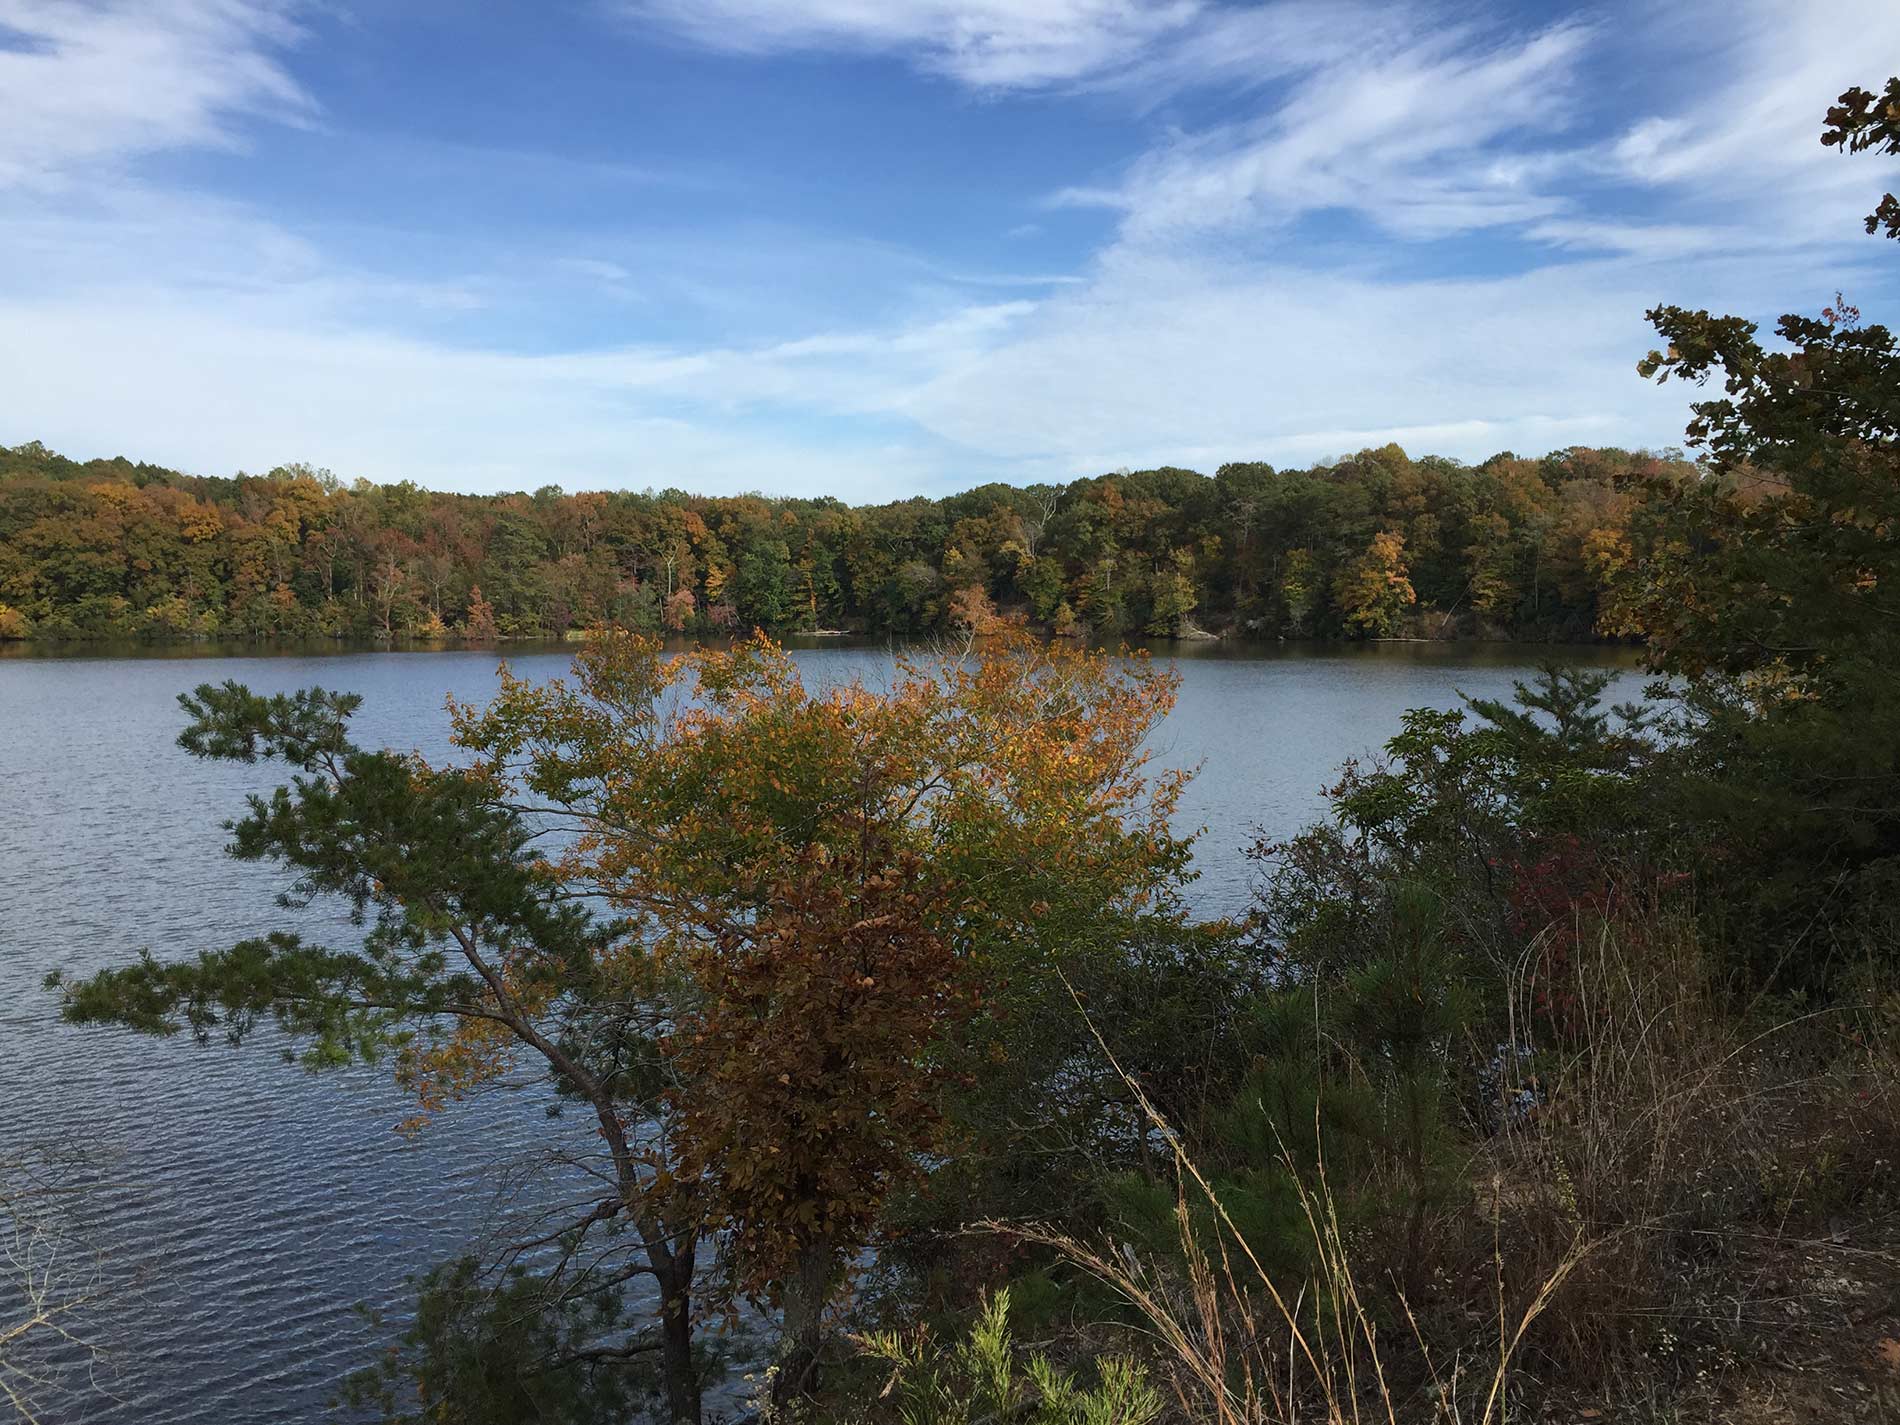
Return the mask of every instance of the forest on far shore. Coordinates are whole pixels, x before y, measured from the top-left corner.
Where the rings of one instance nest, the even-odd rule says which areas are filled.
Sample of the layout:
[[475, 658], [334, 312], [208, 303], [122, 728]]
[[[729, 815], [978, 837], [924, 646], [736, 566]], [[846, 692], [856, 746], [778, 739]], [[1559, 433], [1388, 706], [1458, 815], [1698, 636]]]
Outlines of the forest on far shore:
[[1631, 556], [1632, 515], [1648, 493], [1698, 474], [1681, 456], [1574, 447], [1534, 459], [1503, 453], [1474, 466], [1387, 446], [1302, 470], [1231, 462], [1210, 476], [1181, 468], [1118, 472], [1057, 485], [986, 485], [961, 494], [855, 507], [834, 499], [694, 495], [676, 490], [468, 495], [342, 479], [302, 464], [228, 477], [195, 476], [124, 458], [78, 462], [31, 443], [0, 450], [0, 639], [534, 638], [605, 625], [680, 635], [837, 630], [876, 635], [918, 635], [1012, 611], [1057, 634], [1115, 637], [1357, 638], [1406, 636], [1582, 640], [1627, 632], [1604, 617], [1599, 598]]

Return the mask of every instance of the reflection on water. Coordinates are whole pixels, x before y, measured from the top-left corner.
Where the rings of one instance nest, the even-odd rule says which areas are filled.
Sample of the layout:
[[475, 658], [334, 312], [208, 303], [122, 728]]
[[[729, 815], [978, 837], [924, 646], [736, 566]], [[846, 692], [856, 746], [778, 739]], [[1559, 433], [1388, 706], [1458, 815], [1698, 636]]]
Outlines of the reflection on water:
[[[200, 682], [236, 678], [265, 693], [318, 684], [365, 695], [356, 733], [362, 742], [447, 755], [445, 695], [479, 699], [491, 689], [496, 653], [282, 650], [240, 657], [202, 648], [48, 652], [13, 647], [0, 665], [0, 1145], [81, 1143], [92, 1157], [91, 1229], [121, 1290], [94, 1318], [93, 1333], [110, 1351], [105, 1395], [67, 1403], [53, 1417], [105, 1422], [300, 1422], [315, 1418], [342, 1373], [366, 1360], [378, 1338], [352, 1305], [400, 1306], [405, 1274], [425, 1269], [562, 1184], [514, 1196], [524, 1157], [547, 1141], [543, 1097], [535, 1086], [504, 1087], [451, 1110], [414, 1140], [392, 1131], [410, 1108], [379, 1068], [312, 1077], [259, 1043], [240, 1051], [58, 1025], [41, 979], [54, 968], [80, 973], [152, 952], [175, 958], [285, 926], [272, 871], [225, 860], [220, 823], [241, 811], [244, 793], [272, 785], [275, 769], [195, 762], [172, 744], [181, 722], [175, 695]], [[1404, 708], [1507, 693], [1544, 654], [1513, 646], [1412, 644], [1243, 650], [1196, 643], [1155, 650], [1179, 661], [1181, 701], [1154, 741], [1160, 764], [1203, 768], [1181, 803], [1184, 826], [1201, 829], [1193, 901], [1207, 915], [1239, 910], [1248, 892], [1240, 851], [1257, 829], [1283, 836], [1313, 817], [1336, 765], [1393, 735]], [[809, 682], [889, 679], [889, 652], [818, 642], [794, 652]], [[543, 678], [562, 672], [573, 649], [511, 644], [504, 653], [517, 673]], [[1630, 667], [1627, 654], [1563, 649], [1567, 660]], [[303, 912], [305, 933], [348, 934], [338, 917]], [[1640, 683], [1632, 669], [1617, 694], [1628, 697]]]

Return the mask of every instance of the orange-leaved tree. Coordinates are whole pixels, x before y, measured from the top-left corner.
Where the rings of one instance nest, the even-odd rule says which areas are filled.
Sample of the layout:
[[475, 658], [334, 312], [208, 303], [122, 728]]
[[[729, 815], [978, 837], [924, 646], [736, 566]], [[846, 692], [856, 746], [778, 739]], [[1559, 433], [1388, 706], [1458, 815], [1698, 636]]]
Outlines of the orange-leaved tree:
[[615, 634], [594, 642], [577, 658], [572, 679], [540, 684], [510, 678], [490, 706], [456, 708], [456, 737], [500, 796], [573, 832], [551, 866], [564, 886], [604, 898], [626, 921], [616, 951], [629, 984], [668, 983], [676, 1003], [662, 1052], [670, 1071], [667, 1188], [727, 1244], [728, 1289], [782, 1307], [786, 1332], [776, 1389], [781, 1399], [814, 1386], [823, 1311], [873, 1230], [887, 1195], [952, 1142], [947, 1099], [964, 1076], [969, 1041], [997, 1035], [999, 988], [1016, 996], [1050, 990], [1061, 956], [1107, 942], [1090, 929], [1165, 901], [1185, 872], [1188, 846], [1170, 827], [1183, 776], [1149, 774], [1144, 739], [1173, 702], [1175, 678], [1146, 664], [1042, 643], [1011, 624], [990, 621], [960, 655], [900, 659], [888, 687], [807, 688], [793, 660], [763, 636], [725, 650], [667, 659], [653, 641]]

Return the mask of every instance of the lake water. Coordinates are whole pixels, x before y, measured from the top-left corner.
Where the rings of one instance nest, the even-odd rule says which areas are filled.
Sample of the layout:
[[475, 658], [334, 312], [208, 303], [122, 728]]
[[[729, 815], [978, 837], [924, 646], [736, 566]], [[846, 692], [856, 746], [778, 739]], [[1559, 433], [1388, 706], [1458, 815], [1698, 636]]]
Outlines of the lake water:
[[[378, 1069], [311, 1077], [259, 1041], [240, 1050], [60, 1025], [42, 977], [123, 963], [145, 950], [178, 958], [284, 926], [294, 917], [273, 903], [282, 879], [222, 857], [222, 821], [241, 812], [244, 793], [274, 786], [279, 768], [199, 763], [175, 747], [181, 690], [234, 677], [265, 693], [315, 684], [364, 694], [359, 741], [446, 755], [445, 694], [478, 699], [493, 689], [494, 654], [459, 651], [249, 655], [15, 656], [0, 658], [0, 1160], [27, 1144], [51, 1144], [84, 1155], [82, 1211], [111, 1292], [77, 1325], [107, 1354], [95, 1381], [51, 1402], [49, 1421], [244, 1424], [318, 1419], [342, 1374], [368, 1360], [382, 1338], [353, 1306], [402, 1307], [405, 1275], [427, 1269], [508, 1217], [524, 1154], [547, 1137], [548, 1123], [538, 1088], [503, 1088], [451, 1110], [415, 1139], [392, 1131], [411, 1106]], [[1180, 655], [1180, 702], [1154, 740], [1162, 764], [1202, 768], [1181, 805], [1186, 828], [1202, 827], [1194, 902], [1209, 915], [1238, 910], [1249, 894], [1241, 850], [1257, 829], [1287, 835], [1322, 810], [1321, 790], [1344, 758], [1368, 753], [1396, 731], [1404, 708], [1455, 705], [1458, 693], [1503, 697], [1548, 651], [1496, 646], [1385, 645], [1238, 654], [1193, 648]], [[889, 677], [886, 652], [830, 646], [796, 651], [808, 682]], [[545, 678], [566, 668], [566, 651], [509, 650], [517, 673]], [[1626, 654], [1571, 648], [1566, 660], [1631, 667]], [[297, 928], [347, 932], [341, 922], [306, 913]]]

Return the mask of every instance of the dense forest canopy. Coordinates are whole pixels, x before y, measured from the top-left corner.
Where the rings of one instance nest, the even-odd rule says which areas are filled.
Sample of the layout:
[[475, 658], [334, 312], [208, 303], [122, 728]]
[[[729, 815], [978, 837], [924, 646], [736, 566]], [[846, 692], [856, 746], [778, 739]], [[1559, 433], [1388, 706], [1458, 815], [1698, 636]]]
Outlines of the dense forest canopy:
[[121, 459], [77, 463], [33, 443], [0, 450], [0, 638], [542, 637], [604, 624], [685, 634], [832, 629], [899, 635], [929, 632], [1001, 608], [1061, 632], [1173, 638], [1203, 630], [1241, 637], [1491, 636], [1589, 638], [1603, 632], [1598, 597], [1627, 556], [1632, 489], [1693, 471], [1680, 457], [1576, 447], [1533, 460], [1503, 453], [1475, 466], [1386, 446], [1308, 470], [1230, 463], [1211, 476], [1169, 467], [1021, 488], [992, 483], [958, 495], [852, 508], [834, 499], [698, 496], [674, 490], [468, 495], [343, 480], [303, 465], [213, 479]]

